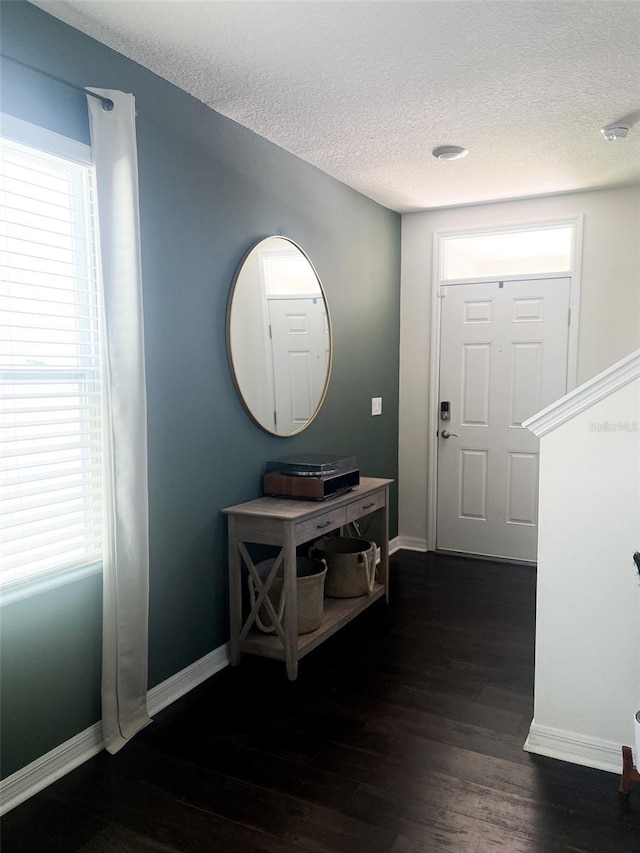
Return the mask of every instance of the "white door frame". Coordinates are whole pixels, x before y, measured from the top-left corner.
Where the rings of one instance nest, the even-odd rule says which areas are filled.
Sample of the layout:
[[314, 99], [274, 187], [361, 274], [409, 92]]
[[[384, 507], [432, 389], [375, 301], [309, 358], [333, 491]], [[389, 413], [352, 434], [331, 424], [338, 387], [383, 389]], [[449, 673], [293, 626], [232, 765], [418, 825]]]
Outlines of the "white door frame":
[[[570, 320], [568, 340], [567, 392], [573, 390], [577, 383], [577, 368], [583, 226], [584, 216], [580, 215], [534, 222], [528, 221], [491, 227], [433, 231], [433, 253], [430, 331], [430, 361], [428, 403], [427, 444], [427, 508], [426, 541], [427, 552], [436, 550], [438, 454], [440, 350], [441, 336], [441, 287], [453, 284], [470, 284], [500, 280], [507, 281], [514, 280], [570, 277]], [[444, 238], [458, 236], [489, 235], [517, 231], [527, 231], [565, 225], [574, 228], [571, 253], [571, 269], [552, 273], [449, 280], [442, 281], [442, 246]]]

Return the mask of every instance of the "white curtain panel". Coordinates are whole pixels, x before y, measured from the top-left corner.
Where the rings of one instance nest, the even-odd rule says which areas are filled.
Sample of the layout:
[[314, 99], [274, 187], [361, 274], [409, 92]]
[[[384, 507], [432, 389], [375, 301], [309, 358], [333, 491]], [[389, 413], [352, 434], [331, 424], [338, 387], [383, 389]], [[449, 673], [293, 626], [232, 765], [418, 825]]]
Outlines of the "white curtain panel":
[[104, 360], [105, 437], [105, 504], [103, 584], [102, 724], [105, 748], [113, 754], [150, 721], [147, 712], [149, 568], [146, 396], [144, 354], [142, 288], [140, 253], [137, 150], [135, 124], [135, 102], [132, 95], [104, 89], [90, 89], [114, 102], [113, 111], [104, 110], [101, 102], [88, 96], [92, 146], [96, 172], [104, 310], [103, 346]]

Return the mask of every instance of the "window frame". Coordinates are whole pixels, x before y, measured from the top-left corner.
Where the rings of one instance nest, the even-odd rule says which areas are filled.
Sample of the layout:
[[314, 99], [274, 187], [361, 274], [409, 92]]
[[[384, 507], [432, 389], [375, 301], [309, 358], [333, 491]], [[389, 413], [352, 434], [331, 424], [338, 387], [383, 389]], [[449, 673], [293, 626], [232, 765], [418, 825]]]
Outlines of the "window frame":
[[[438, 282], [440, 286], [457, 284], [491, 282], [498, 280], [533, 280], [573, 275], [576, 263], [576, 245], [578, 237], [576, 217], [571, 218], [537, 222], [529, 224], [507, 225], [490, 228], [467, 229], [455, 231], [438, 232]], [[507, 274], [498, 271], [493, 274], [479, 276], [449, 277], [445, 274], [447, 244], [457, 239], [487, 238], [540, 232], [546, 232], [560, 229], [571, 231], [568, 267], [534, 272], [515, 272]]]
[[[80, 165], [94, 167], [91, 147], [84, 143], [30, 123], [16, 117], [0, 113], [0, 135], [9, 140], [40, 151], [72, 161]], [[37, 575], [4, 579], [0, 576], [0, 606], [4, 606], [94, 575], [102, 573], [102, 559], [81, 564], [43, 571]], [[59, 368], [66, 375], [82, 373], [83, 367]], [[95, 259], [97, 264], [99, 257], [99, 246], [96, 246]], [[85, 240], [77, 240], [82, 247], [84, 255]], [[56, 369], [52, 367], [47, 370], [48, 375]], [[97, 300], [101, 302], [101, 296], [99, 291]], [[16, 373], [20, 372], [22, 368], [16, 367]], [[98, 292], [101, 286], [98, 278]]]

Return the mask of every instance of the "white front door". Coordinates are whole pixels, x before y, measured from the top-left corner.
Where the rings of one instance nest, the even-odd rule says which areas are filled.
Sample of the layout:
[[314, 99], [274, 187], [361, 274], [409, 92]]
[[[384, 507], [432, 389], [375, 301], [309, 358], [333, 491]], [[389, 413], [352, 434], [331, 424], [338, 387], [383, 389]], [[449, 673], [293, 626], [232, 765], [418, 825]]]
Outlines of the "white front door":
[[323, 298], [314, 297], [268, 298], [273, 366], [275, 427], [279, 433], [290, 434], [302, 428], [313, 415], [321, 399], [327, 374], [329, 358], [329, 329], [326, 308]]
[[538, 483], [538, 439], [522, 426], [522, 422], [566, 393], [570, 278], [442, 286], [441, 307], [440, 405], [449, 403], [450, 420], [439, 419], [437, 549], [530, 561], [536, 560]]

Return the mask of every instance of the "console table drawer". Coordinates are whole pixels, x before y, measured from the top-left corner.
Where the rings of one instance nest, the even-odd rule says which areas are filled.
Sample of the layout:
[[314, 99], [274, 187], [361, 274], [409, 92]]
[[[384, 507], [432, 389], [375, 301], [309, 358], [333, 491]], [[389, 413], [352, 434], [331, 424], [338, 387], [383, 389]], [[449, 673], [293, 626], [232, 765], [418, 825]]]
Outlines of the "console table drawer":
[[384, 507], [386, 501], [385, 496], [385, 491], [382, 490], [377, 493], [365, 497], [346, 506], [347, 518], [347, 523], [353, 522], [372, 512]]
[[346, 525], [347, 521], [347, 508], [340, 507], [317, 516], [315, 518], [301, 522], [296, 525], [296, 542], [303, 543], [318, 538], [324, 534]]

